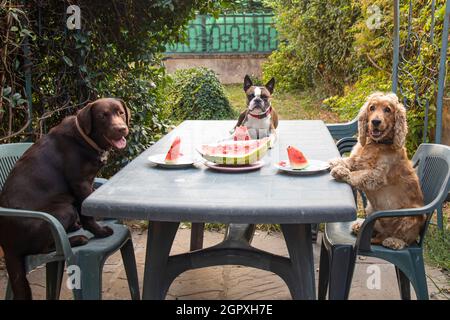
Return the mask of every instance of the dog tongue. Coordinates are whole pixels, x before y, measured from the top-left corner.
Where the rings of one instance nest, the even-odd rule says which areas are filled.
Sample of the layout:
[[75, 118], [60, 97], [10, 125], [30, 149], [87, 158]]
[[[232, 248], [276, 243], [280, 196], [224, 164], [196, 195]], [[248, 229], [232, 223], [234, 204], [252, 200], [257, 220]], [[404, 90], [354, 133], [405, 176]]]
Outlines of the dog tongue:
[[111, 140], [112, 145], [117, 149], [122, 149], [126, 147], [127, 140], [126, 142], [126, 140], [123, 136], [121, 139], [117, 140]]

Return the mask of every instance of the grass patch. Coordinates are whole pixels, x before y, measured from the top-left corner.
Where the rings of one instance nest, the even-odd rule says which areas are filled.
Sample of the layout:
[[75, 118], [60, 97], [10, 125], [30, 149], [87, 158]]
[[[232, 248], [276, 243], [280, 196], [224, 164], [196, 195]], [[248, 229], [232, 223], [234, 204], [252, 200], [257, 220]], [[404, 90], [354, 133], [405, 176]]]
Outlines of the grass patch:
[[450, 231], [446, 230], [441, 230], [435, 226], [430, 226], [425, 239], [425, 258], [427, 263], [436, 267], [441, 268], [449, 272], [450, 272]]
[[[300, 119], [311, 120], [322, 120], [327, 123], [332, 123], [339, 122], [339, 116], [334, 112], [329, 110], [322, 105], [323, 98], [319, 97], [319, 94], [312, 91], [306, 91], [302, 92], [298, 91], [286, 92], [277, 92], [275, 88], [272, 100], [272, 105], [278, 113], [281, 120], [296, 120]], [[230, 85], [224, 85], [226, 95], [235, 111], [239, 113], [245, 110], [246, 106], [246, 98], [241, 84], [232, 84]]]
[[444, 206], [444, 227], [442, 231], [435, 225], [430, 225], [425, 237], [424, 246], [424, 254], [426, 262], [431, 265], [446, 270], [444, 271], [450, 272], [450, 231], [448, 227], [449, 226], [450, 210], [450, 205], [447, 201]]
[[[281, 227], [277, 224], [257, 224], [256, 229], [259, 230], [269, 232], [281, 232]], [[217, 223], [205, 223], [205, 230], [210, 231], [216, 232], [221, 231], [225, 231], [227, 227], [227, 224]], [[183, 222], [181, 225], [182, 228], [186, 228], [191, 229], [192, 225], [192, 223], [188, 222]]]

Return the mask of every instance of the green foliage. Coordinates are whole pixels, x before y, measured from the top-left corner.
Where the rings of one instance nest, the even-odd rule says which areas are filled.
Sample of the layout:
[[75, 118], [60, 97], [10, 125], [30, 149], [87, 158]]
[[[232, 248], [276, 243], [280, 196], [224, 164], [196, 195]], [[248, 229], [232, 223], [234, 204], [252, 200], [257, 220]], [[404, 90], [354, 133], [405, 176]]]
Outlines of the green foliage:
[[372, 70], [368, 69], [365, 74], [363, 71], [361, 78], [356, 83], [345, 86], [344, 90], [342, 95], [336, 95], [324, 100], [323, 103], [339, 114], [341, 119], [347, 121], [351, 120], [356, 117], [360, 109], [363, 105], [370, 94], [376, 91], [388, 92], [391, 88], [389, 75], [383, 72], [379, 71], [372, 74]]
[[450, 272], [450, 231], [446, 229], [442, 230], [434, 226], [430, 226], [425, 238], [425, 258], [427, 262], [433, 265], [443, 269]]
[[359, 8], [349, 0], [266, 0], [266, 4], [274, 10], [276, 21], [276, 27], [279, 33], [281, 43], [277, 51], [272, 54], [264, 67], [265, 81], [273, 76], [277, 79], [279, 88], [287, 90], [296, 89], [304, 89], [310, 87], [323, 87], [330, 93], [340, 92], [345, 84], [355, 79], [360, 66], [360, 61], [356, 59], [352, 46], [354, 40], [352, 27], [360, 15]]
[[168, 103], [172, 111], [172, 116], [179, 121], [190, 119], [206, 120], [233, 119], [235, 115], [225, 94], [223, 87], [212, 70], [205, 68], [192, 68], [188, 69], [178, 70], [173, 74], [171, 83], [168, 90]]

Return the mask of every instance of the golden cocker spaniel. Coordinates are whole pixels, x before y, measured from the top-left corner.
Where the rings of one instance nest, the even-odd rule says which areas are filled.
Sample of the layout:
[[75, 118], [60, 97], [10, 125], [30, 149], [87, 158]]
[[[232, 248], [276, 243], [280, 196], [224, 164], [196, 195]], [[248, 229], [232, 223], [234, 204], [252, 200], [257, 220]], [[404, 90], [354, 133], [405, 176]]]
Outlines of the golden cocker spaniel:
[[[409, 160], [404, 146], [407, 132], [406, 110], [394, 93], [386, 93], [376, 92], [369, 96], [366, 102], [360, 111], [358, 125], [358, 141], [348, 158], [340, 158], [330, 161], [331, 175], [337, 180], [346, 182], [366, 194], [368, 201], [366, 211], [368, 215], [376, 211], [419, 207], [423, 206], [423, 196], [416, 173]], [[416, 216], [412, 217], [381, 218], [376, 221], [372, 238], [372, 244], [379, 244], [392, 249], [401, 249], [411, 244], [416, 240], [425, 221], [427, 216]], [[358, 233], [361, 224], [357, 222], [352, 225], [353, 233]]]

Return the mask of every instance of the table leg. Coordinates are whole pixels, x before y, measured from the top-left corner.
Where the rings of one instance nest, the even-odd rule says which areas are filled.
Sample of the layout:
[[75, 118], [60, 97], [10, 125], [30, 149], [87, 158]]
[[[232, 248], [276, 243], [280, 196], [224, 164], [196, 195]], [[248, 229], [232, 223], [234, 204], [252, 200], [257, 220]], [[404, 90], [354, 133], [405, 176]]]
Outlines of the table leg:
[[191, 226], [191, 234], [190, 247], [190, 251], [193, 251], [198, 250], [203, 248], [203, 244], [204, 232], [205, 223], [192, 223]]
[[154, 221], [149, 223], [146, 253], [143, 290], [143, 300], [162, 300], [166, 297], [164, 295], [165, 289], [165, 272], [170, 251], [180, 222], [164, 222]]
[[292, 265], [295, 284], [291, 284], [293, 299], [308, 300], [316, 300], [315, 285], [314, 263], [311, 233], [311, 224], [282, 224], [281, 228], [283, 232]]
[[232, 223], [230, 224], [229, 224], [226, 230], [224, 240], [233, 240], [242, 241], [250, 245], [252, 241], [256, 228], [256, 224], [240, 224]]

